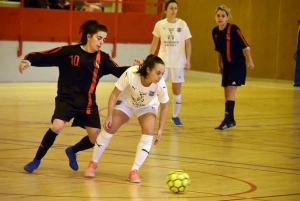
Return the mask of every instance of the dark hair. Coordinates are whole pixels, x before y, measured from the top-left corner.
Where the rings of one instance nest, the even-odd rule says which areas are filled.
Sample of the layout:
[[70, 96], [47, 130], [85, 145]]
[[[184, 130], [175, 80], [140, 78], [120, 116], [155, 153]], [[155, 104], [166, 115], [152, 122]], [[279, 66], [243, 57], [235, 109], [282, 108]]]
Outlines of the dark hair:
[[176, 3], [178, 5], [177, 1], [175, 0], [168, 0], [165, 4], [165, 9], [166, 11], [170, 3]]
[[143, 61], [143, 62], [139, 67], [138, 71], [136, 73], [146, 78], [148, 74], [147, 69], [148, 67], [151, 71], [154, 68], [155, 64], [161, 64], [165, 65], [164, 64], [163, 60], [159, 57], [155, 55], [151, 54], [147, 56], [146, 60]]
[[88, 34], [92, 35], [97, 33], [98, 31], [102, 31], [107, 33], [108, 31], [106, 26], [101, 24], [96, 20], [87, 20], [80, 26], [79, 33], [81, 33], [82, 34], [80, 42], [80, 44], [85, 45], [87, 44], [87, 36]]

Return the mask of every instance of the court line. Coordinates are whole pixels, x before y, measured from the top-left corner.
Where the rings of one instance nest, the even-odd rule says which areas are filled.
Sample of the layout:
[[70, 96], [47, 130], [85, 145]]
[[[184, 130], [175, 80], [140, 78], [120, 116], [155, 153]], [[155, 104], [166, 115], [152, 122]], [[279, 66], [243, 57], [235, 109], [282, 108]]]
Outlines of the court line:
[[[257, 188], [255, 185], [247, 181], [227, 176], [210, 173], [201, 172], [193, 170], [192, 171], [194, 172], [201, 173], [218, 176], [227, 178], [239, 181], [244, 183], [250, 186], [249, 190], [232, 194], [220, 194], [212, 193], [197, 191], [192, 191], [188, 190], [185, 192], [192, 193], [198, 193], [207, 194], [210, 196], [191, 196], [183, 194], [180, 194], [182, 199], [183, 198], [198, 198], [219, 197], [231, 197], [244, 198], [240, 196], [237, 195], [247, 194], [255, 191]], [[137, 196], [138, 197], [127, 196], [129, 197], [121, 196], [115, 196], [117, 197], [111, 196], [60, 196], [52, 195], [34, 194], [2, 193], [0, 191], [0, 194], [7, 195], [20, 195], [24, 196], [41, 197], [45, 197], [72, 198], [103, 198], [110, 199], [121, 198], [148, 198], [146, 199], [153, 198], [167, 198], [164, 196], [153, 196], [155, 197], [147, 196], [143, 197]], [[91, 180], [84, 177], [75, 177], [50, 175], [44, 174], [35, 173], [32, 175], [39, 175], [47, 177], [60, 178], [65, 178], [79, 180]], [[128, 185], [128, 182], [116, 182], [112, 181], [102, 180], [95, 178], [94, 177], [92, 181], [98, 181], [106, 183], [122, 185]], [[147, 185], [139, 184], [139, 186], [144, 187], [154, 188], [161, 189], [167, 189], [164, 187], [160, 187]], [[8, 172], [20, 174], [25, 174], [17, 171], [1, 170], [0, 171], [4, 172]], [[169, 167], [158, 166], [156, 167], [167, 169], [169, 169]], [[267, 200], [262, 200], [258, 198], [252, 198], [255, 200], [265, 201]], [[125, 163], [112, 163], [115, 164], [127, 164]], [[171, 194], [176, 195], [176, 194], [171, 193]]]
[[[289, 168], [285, 168], [281, 167], [271, 166], [255, 164], [244, 163], [234, 162], [220, 160], [206, 159], [202, 158], [198, 158], [179, 156], [175, 156], [163, 154], [154, 154], [152, 155], [168, 157], [173, 157], [181, 159], [186, 159], [198, 161], [214, 162], [219, 163], [230, 164], [239, 165], [250, 166], [265, 168], [273, 169], [286, 170], [300, 172], [300, 169]], [[38, 142], [33, 142], [21, 140], [14, 140], [2, 138], [0, 138], [0, 140], [15, 141], [19, 142], [32, 143], [36, 143]], [[125, 153], [136, 153], [132, 151], [120, 150], [106, 149], [108, 150], [119, 151]], [[56, 146], [66, 146], [66, 147], [70, 145], [60, 144], [56, 144]], [[36, 147], [33, 148], [36, 149]], [[52, 148], [54, 148], [53, 146]], [[20, 149], [21, 151], [21, 148]]]
[[[268, 198], [279, 197], [292, 196], [296, 195], [300, 195], [300, 193], [295, 193], [293, 194], [289, 194], [275, 195], [266, 196], [254, 197], [251, 198]], [[222, 201], [229, 201], [244, 200], [249, 198], [243, 198], [241, 199], [237, 199], [223, 200], [219, 200]]]

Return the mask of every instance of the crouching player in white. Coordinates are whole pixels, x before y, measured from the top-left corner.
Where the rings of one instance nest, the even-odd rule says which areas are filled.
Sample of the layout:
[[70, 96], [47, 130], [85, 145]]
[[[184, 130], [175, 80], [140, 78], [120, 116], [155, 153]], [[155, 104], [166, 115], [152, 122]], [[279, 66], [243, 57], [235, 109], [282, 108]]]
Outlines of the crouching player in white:
[[133, 66], [127, 69], [117, 81], [109, 99], [108, 108], [108, 113], [107, 118], [103, 125], [103, 128], [95, 143], [93, 155], [88, 167], [85, 172], [84, 175], [88, 177], [94, 177], [98, 166], [98, 161], [111, 139], [114, 133], [118, 130], [120, 126], [126, 122], [128, 122], [133, 113], [135, 113], [141, 126], [142, 134], [137, 150], [133, 165], [129, 173], [128, 180], [131, 182], [137, 183], [141, 182], [138, 172], [141, 166], [147, 157], [151, 148], [154, 130], [155, 130], [156, 118], [158, 114], [158, 108], [160, 104], [159, 126], [157, 132], [156, 140], [154, 142], [154, 146], [160, 141], [162, 134], [168, 111], [168, 104], [169, 98], [167, 88], [162, 74], [165, 72], [165, 66], [163, 61], [160, 57], [153, 55], [149, 55], [141, 66]]

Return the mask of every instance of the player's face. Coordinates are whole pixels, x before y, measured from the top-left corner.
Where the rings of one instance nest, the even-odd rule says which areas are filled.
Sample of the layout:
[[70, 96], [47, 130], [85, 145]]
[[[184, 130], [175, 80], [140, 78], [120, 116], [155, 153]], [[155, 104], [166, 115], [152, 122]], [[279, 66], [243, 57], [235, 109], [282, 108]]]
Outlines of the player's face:
[[228, 21], [228, 17], [225, 11], [221, 10], [218, 10], [215, 16], [216, 23], [220, 26], [225, 25], [226, 25], [227, 21]]
[[165, 71], [165, 66], [162, 64], [156, 63], [158, 64], [155, 64], [154, 68], [151, 69], [153, 70], [148, 70], [148, 77], [152, 83], [158, 83], [162, 78]]
[[94, 52], [98, 51], [98, 49], [99, 51], [102, 45], [105, 41], [107, 36], [107, 33], [102, 31], [100, 31], [96, 33], [91, 36], [89, 34], [88, 39], [88, 44], [93, 51]]
[[166, 13], [167, 18], [175, 18], [177, 14], [177, 4], [175, 3], [170, 3], [167, 8]]

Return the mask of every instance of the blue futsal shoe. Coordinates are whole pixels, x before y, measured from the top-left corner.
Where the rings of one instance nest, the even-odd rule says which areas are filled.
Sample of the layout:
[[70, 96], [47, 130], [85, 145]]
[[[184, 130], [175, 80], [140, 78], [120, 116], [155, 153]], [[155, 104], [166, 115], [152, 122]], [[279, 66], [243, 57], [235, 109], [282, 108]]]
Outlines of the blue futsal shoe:
[[179, 117], [172, 117], [171, 121], [173, 122], [175, 126], [180, 126], [181, 128], [182, 124], [180, 120]]
[[76, 159], [76, 155], [73, 151], [71, 146], [69, 147], [65, 150], [65, 152], [66, 154], [69, 159], [69, 166], [75, 171], [79, 170], [78, 169], [78, 164]]
[[38, 160], [34, 159], [33, 161], [24, 166], [24, 170], [29, 173], [31, 173], [36, 169], [39, 167], [41, 160]]

